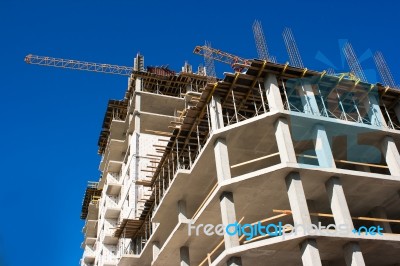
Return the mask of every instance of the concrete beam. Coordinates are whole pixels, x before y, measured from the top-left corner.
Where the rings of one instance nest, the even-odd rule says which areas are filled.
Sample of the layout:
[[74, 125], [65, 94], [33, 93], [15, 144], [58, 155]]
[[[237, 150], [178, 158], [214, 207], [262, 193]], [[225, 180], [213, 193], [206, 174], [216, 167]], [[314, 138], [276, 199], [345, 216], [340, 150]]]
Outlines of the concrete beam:
[[214, 150], [216, 169], [217, 174], [218, 182], [231, 178], [230, 166], [228, 152], [227, 145], [225, 139], [219, 138], [215, 141], [214, 146]]
[[[229, 224], [237, 222], [236, 217], [235, 208], [234, 204], [233, 195], [231, 192], [223, 192], [221, 196], [220, 197], [220, 206], [222, 223], [225, 227]], [[237, 234], [232, 235], [232, 236], [225, 233], [224, 235], [225, 249], [228, 249], [232, 247], [239, 246], [239, 239]]]
[[180, 266], [190, 266], [190, 259], [189, 248], [186, 246], [182, 246], [180, 249]]
[[304, 191], [300, 177], [300, 174], [296, 172], [291, 172], [285, 179], [286, 183], [288, 196], [291, 209], [292, 213], [293, 220], [295, 224], [301, 225], [305, 228], [310, 228], [311, 224], [311, 220]]
[[153, 243], [152, 241], [152, 250], [153, 260], [154, 262], [157, 258], [160, 252], [160, 243], [158, 241], [154, 241]]
[[371, 122], [371, 124], [380, 127], [387, 127], [387, 125], [379, 106], [379, 101], [377, 97], [376, 93], [371, 93], [367, 95], [369, 96], [363, 98], [365, 108], [368, 112], [368, 116]]
[[317, 243], [315, 239], [306, 239], [300, 244], [301, 256], [303, 264], [303, 265], [308, 266], [322, 266], [322, 264], [318, 248], [317, 247]]
[[[370, 211], [372, 217], [377, 218], [383, 219], [387, 219], [387, 215], [386, 210], [384, 207], [380, 206], [377, 206]], [[375, 224], [381, 226], [383, 229], [384, 233], [392, 233], [392, 230], [389, 222], [374, 222]]]
[[178, 222], [186, 222], [188, 220], [186, 210], [186, 202], [182, 200], [180, 200], [180, 202], [179, 200], [177, 204], [178, 214]]
[[311, 86], [308, 82], [302, 81], [298, 90], [303, 107], [303, 109], [304, 113], [314, 115], [320, 115], [320, 112], [318, 106], [313, 90]]
[[398, 176], [400, 176], [400, 157], [399, 152], [394, 141], [392, 137], [388, 136], [386, 137], [385, 137], [382, 143], [382, 152], [390, 171], [391, 175]]
[[286, 119], [284, 118], [278, 118], [274, 125], [275, 127], [275, 135], [281, 162], [284, 163], [289, 163], [287, 162], [295, 163], [297, 162], [294, 148], [290, 131], [288, 123]]
[[349, 230], [354, 229], [353, 223], [345, 196], [344, 191], [339, 178], [337, 177], [331, 177], [326, 183], [326, 188], [328, 195], [333, 216], [336, 226], [342, 225], [346, 225]]
[[224, 127], [223, 116], [221, 101], [220, 97], [219, 96], [215, 96], [213, 95], [211, 100], [210, 103], [210, 114], [211, 126], [212, 130], [216, 130]]
[[242, 266], [242, 264], [241, 257], [232, 257], [230, 258], [229, 258], [227, 262], [227, 266]]
[[270, 74], [267, 74], [264, 80], [264, 87], [266, 91], [267, 98], [268, 104], [270, 111], [280, 111], [284, 110], [284, 106], [278, 85], [277, 79], [275, 75], [268, 73]]
[[315, 125], [313, 129], [315, 150], [319, 164], [319, 166], [329, 168], [336, 168], [336, 167], [329, 140], [324, 126], [317, 124], [319, 125]]
[[397, 117], [398, 122], [400, 123], [400, 103], [398, 103], [395, 107], [394, 109]]
[[369, 166], [363, 165], [355, 165], [355, 169], [358, 171], [369, 172], [371, 172], [371, 168]]
[[345, 244], [343, 248], [344, 252], [345, 261], [347, 266], [365, 266], [364, 258], [363, 257], [359, 244], [356, 242], [350, 242], [346, 244]]

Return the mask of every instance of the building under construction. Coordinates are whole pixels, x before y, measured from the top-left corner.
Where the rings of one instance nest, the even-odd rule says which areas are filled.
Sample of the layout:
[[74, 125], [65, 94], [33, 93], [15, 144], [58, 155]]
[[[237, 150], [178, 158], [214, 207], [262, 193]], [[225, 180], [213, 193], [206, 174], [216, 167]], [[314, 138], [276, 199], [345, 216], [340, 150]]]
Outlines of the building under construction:
[[[82, 266], [127, 265], [375, 265], [400, 265], [400, 90], [393, 87], [367, 83], [361, 75], [356, 62], [351, 63], [352, 73], [336, 74], [309, 70], [301, 66], [300, 57], [292, 64], [280, 64], [261, 56], [259, 60], [234, 60], [236, 72], [226, 73], [221, 80], [209, 75], [210, 66], [195, 71], [186, 63], [179, 74], [164, 67], [144, 67], [144, 58], [138, 55], [123, 100], [109, 100], [98, 144], [99, 146], [101, 179], [87, 186], [83, 202], [81, 218], [85, 219]], [[233, 224], [235, 230], [244, 225], [245, 231], [230, 234], [225, 229]], [[220, 235], [213, 229], [220, 224], [225, 230]], [[348, 58], [352, 58], [351, 46], [346, 48]], [[287, 33], [287, 41], [290, 48], [291, 33]], [[297, 226], [295, 230], [288, 226], [276, 227], [283, 224]], [[205, 56], [213, 51], [203, 48]]]

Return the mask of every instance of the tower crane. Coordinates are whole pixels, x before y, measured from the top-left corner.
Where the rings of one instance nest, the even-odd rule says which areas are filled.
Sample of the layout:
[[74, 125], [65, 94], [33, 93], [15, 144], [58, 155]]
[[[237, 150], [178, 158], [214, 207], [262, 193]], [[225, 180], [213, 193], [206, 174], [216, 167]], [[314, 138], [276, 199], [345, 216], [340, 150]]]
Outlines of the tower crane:
[[[136, 69], [133, 67], [121, 66], [117, 65], [98, 63], [75, 60], [58, 58], [30, 54], [25, 57], [24, 61], [28, 64], [70, 69], [111, 74], [126, 76], [130, 76], [130, 74]], [[244, 68], [250, 65], [249, 60], [217, 49], [215, 49], [208, 45], [202, 46], [195, 46], [194, 53], [205, 57], [212, 60], [215, 60], [231, 65], [235, 71], [240, 72]], [[139, 66], [138, 69], [142, 69]]]
[[193, 52], [195, 54], [210, 58], [217, 61], [231, 65], [231, 66], [236, 72], [240, 72], [244, 68], [249, 66], [250, 64], [249, 60], [240, 57], [220, 50], [216, 49], [206, 45], [202, 46], [196, 46]]

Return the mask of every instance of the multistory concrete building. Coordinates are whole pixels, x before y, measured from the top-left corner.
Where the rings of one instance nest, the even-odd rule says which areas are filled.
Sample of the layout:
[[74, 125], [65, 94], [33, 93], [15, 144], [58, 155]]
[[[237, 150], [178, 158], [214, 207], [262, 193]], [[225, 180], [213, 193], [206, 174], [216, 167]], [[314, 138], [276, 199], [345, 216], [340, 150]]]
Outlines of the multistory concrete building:
[[[85, 219], [82, 266], [127, 265], [339, 265], [400, 265], [400, 105], [399, 100], [400, 90], [360, 81], [345, 75], [335, 75], [259, 60], [250, 60], [248, 66], [241, 72], [224, 74], [224, 78], [209, 84], [202, 67], [195, 74], [187, 63], [179, 74], [166, 68], [154, 67], [144, 68], [143, 57], [137, 56], [124, 99], [109, 101], [99, 141], [101, 179], [90, 183], [85, 193], [81, 218]], [[242, 234], [235, 233], [244, 227]]]

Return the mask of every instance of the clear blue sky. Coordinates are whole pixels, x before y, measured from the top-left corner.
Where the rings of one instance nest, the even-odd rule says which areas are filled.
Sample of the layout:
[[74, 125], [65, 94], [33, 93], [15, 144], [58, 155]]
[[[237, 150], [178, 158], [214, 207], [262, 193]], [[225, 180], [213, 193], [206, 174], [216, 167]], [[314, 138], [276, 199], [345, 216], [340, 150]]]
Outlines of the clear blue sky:
[[[30, 53], [34, 54], [131, 66], [135, 55], [139, 51], [145, 55], [145, 65], [168, 65], [178, 71], [186, 59], [195, 66], [203, 59], [191, 53], [195, 45], [203, 44], [205, 40], [211, 41], [214, 47], [249, 58], [256, 57], [256, 52], [251, 29], [252, 22], [257, 18], [262, 22], [271, 54], [276, 55], [279, 62], [287, 62], [287, 56], [281, 34], [285, 26], [291, 27], [296, 38], [304, 63], [308, 68], [322, 70], [327, 66], [315, 58], [320, 50], [341, 72], [348, 69], [342, 67], [338, 45], [338, 39], [350, 39], [358, 56], [369, 50], [381, 50], [386, 58], [396, 79], [400, 83], [399, 56], [400, 39], [399, 28], [399, 5], [397, 1], [361, 1], [357, 3], [342, 1], [228, 1], [224, 3], [217, 1], [95, 1], [42, 1], [0, 0], [0, 12], [1, 60], [0, 67], [1, 149], [1, 173], [0, 266], [35, 265], [78, 265], [81, 254], [82, 229], [83, 223], [79, 218], [82, 199], [87, 180], [97, 180], [99, 176], [98, 168], [97, 141], [108, 98], [121, 99], [128, 83], [125, 77], [28, 65], [23, 62], [24, 56]], [[363, 67], [370, 68], [374, 65], [367, 55]], [[220, 77], [227, 68], [217, 64], [217, 72]]]

